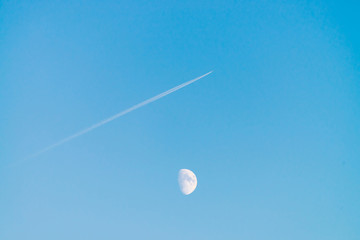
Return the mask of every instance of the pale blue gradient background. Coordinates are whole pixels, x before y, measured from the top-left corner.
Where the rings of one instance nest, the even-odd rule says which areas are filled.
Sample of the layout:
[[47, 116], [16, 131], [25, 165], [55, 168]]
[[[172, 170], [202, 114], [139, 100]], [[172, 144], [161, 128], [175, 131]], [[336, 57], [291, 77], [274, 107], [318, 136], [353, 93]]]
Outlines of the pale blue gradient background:
[[[8, 240], [105, 239], [229, 239], [360, 240], [360, 89], [359, 76], [360, 46], [359, 16], [360, 6], [357, 2], [330, 1], [246, 1], [0, 1], [0, 239]], [[213, 74], [169, 96], [50, 151], [33, 160], [11, 167], [10, 165], [78, 131], [152, 96], [205, 73], [214, 69]], [[198, 189], [189, 196], [182, 196], [177, 185], [177, 171], [188, 167], [198, 175]]]

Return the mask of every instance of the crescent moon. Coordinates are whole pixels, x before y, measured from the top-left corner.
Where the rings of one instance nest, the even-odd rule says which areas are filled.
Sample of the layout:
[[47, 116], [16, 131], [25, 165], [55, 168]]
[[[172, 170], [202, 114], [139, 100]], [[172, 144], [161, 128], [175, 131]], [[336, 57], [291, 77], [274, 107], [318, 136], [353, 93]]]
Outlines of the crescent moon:
[[178, 177], [178, 181], [181, 192], [185, 195], [188, 195], [192, 193], [196, 188], [197, 184], [197, 180], [196, 176], [191, 170], [185, 169], [181, 169], [179, 172]]

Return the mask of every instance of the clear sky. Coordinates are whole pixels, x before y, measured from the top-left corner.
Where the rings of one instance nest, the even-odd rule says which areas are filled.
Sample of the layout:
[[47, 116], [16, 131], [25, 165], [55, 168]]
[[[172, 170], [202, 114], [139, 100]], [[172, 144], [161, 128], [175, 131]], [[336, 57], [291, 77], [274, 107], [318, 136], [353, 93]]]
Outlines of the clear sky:
[[[162, 239], [319, 240], [360, 240], [360, 43], [359, 18], [360, 4], [355, 1], [222, 1], [4, 1], [0, 4], [0, 240]], [[54, 143], [161, 92], [206, 73], [212, 70], [212, 74], [185, 88], [28, 161], [13, 164]], [[183, 168], [191, 169], [198, 177], [198, 188], [188, 196], [182, 195], [177, 184], [177, 172]]]

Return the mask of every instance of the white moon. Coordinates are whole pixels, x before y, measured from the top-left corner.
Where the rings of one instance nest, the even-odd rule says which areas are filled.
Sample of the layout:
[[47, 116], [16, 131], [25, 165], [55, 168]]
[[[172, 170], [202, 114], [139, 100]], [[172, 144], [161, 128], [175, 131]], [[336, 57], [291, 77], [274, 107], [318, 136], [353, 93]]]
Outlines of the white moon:
[[195, 189], [197, 185], [197, 180], [196, 176], [191, 170], [185, 169], [181, 169], [179, 172], [178, 177], [178, 181], [181, 192], [185, 195], [188, 195], [192, 193]]

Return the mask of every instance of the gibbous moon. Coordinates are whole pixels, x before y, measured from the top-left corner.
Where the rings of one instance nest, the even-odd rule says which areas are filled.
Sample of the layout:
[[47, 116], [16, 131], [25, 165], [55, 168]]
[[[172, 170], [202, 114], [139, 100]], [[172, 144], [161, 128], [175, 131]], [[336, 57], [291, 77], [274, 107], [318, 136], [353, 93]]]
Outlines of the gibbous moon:
[[179, 172], [178, 177], [178, 181], [181, 192], [185, 195], [188, 195], [192, 193], [195, 189], [197, 185], [197, 180], [196, 176], [191, 170], [185, 169], [181, 169]]

